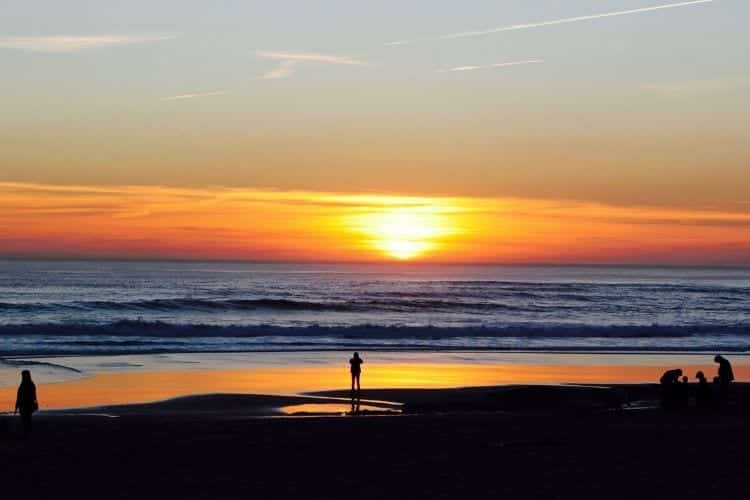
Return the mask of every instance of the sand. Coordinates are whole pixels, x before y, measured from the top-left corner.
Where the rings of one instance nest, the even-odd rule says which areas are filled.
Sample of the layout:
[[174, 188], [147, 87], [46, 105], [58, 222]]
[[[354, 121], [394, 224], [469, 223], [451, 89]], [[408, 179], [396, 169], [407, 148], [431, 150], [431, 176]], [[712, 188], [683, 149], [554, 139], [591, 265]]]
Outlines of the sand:
[[101, 408], [100, 412], [117, 418], [83, 414], [92, 410], [38, 415], [34, 436], [26, 442], [5, 432], [0, 447], [4, 495], [38, 498], [327, 498], [718, 498], [724, 496], [743, 498], [750, 490], [746, 475], [750, 435], [748, 429], [747, 386], [737, 384], [733, 405], [722, 414], [665, 414], [659, 410], [615, 410], [622, 401], [653, 400], [659, 389], [652, 385], [621, 386], [609, 388], [520, 386], [442, 390], [388, 390], [363, 392], [363, 398], [403, 402], [404, 414], [398, 416], [258, 417], [277, 413], [278, 406], [309, 402], [317, 398], [300, 397], [215, 395], [181, 398], [161, 403]]
[[[43, 410], [154, 402], [182, 396], [216, 393], [245, 394], [297, 394], [348, 387], [350, 382], [347, 359], [352, 353], [330, 352], [297, 352], [293, 353], [209, 353], [150, 355], [58, 357], [26, 359], [0, 360], [0, 409], [13, 407], [21, 369], [30, 369], [37, 384], [40, 403]], [[395, 389], [418, 388], [442, 389], [456, 387], [536, 384], [577, 383], [631, 384], [657, 381], [666, 368], [680, 367], [692, 377], [699, 369], [711, 375], [717, 370], [711, 356], [704, 353], [614, 353], [468, 352], [368, 352], [362, 383], [365, 388], [376, 387]], [[736, 354], [731, 357], [738, 380], [750, 380], [750, 356]]]

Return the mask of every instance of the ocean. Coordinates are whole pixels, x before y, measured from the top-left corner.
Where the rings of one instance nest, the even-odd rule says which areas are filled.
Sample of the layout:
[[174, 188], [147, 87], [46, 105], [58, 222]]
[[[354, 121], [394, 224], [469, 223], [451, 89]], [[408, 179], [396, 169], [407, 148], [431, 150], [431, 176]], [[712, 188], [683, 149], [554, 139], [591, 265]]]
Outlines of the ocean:
[[29, 261], [0, 261], [0, 356], [130, 354], [334, 350], [476, 351], [493, 350], [590, 352], [750, 351], [750, 269], [575, 266], [521, 266], [390, 264], [288, 264], [181, 262]]

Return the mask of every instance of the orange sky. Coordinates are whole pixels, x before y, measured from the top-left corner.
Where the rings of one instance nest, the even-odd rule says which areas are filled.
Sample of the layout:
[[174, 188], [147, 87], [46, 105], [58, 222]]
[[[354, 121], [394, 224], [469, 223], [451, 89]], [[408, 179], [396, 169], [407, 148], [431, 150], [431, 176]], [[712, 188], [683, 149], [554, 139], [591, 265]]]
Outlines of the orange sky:
[[28, 257], [84, 257], [352, 261], [415, 260], [437, 262], [504, 262], [732, 264], [750, 264], [750, 212], [676, 209], [642, 206], [619, 206], [577, 201], [487, 197], [429, 197], [266, 190], [216, 187], [199, 189], [158, 186], [80, 186], [0, 182], [0, 255]]
[[444, 261], [726, 264], [749, 263], [750, 70], [747, 61], [749, 1], [555, 0], [448, 2], [348, 2], [186, 2], [178, 0], [111, 2], [41, 0], [37, 2], [3, 2], [0, 51], [0, 256], [338, 260], [414, 259]]

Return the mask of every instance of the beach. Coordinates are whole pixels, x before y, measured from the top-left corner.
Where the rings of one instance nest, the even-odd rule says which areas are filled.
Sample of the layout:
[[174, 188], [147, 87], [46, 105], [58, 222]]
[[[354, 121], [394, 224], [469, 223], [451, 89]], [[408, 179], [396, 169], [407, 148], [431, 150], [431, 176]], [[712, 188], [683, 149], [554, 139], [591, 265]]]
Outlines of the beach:
[[[220, 393], [286, 396], [347, 389], [350, 385], [348, 360], [352, 353], [337, 351], [309, 351], [305, 352], [199, 353], [87, 356], [20, 357], [0, 359], [0, 408], [12, 408], [20, 370], [30, 369], [37, 383], [41, 410], [50, 410], [150, 403], [179, 397]], [[370, 389], [451, 389], [455, 388], [517, 385], [602, 384], [632, 384], [655, 383], [667, 368], [682, 368], [691, 380], [699, 369], [709, 375], [717, 371], [711, 355], [703, 353], [601, 353], [473, 351], [430, 352], [364, 351], [363, 387]], [[750, 380], [750, 356], [737, 352], [731, 357], [738, 380]]]
[[[21, 370], [31, 370], [40, 406], [30, 439], [22, 439], [20, 417], [0, 413], [0, 460], [5, 494], [29, 497], [128, 498], [442, 498], [500, 496], [519, 498], [714, 498], [745, 493], [743, 458], [747, 445], [748, 387], [735, 381], [731, 402], [719, 411], [700, 411], [691, 398], [685, 411], [666, 413], [659, 406], [659, 379], [666, 370], [680, 367], [693, 385], [698, 371], [715, 376], [714, 354], [727, 354], [738, 382], [750, 380], [747, 297], [750, 292], [750, 275], [746, 270], [591, 267], [404, 267], [179, 263], [13, 262], [0, 275], [0, 411], [12, 411]], [[352, 406], [349, 369], [354, 350], [363, 358], [361, 399]]]
[[718, 498], [726, 494], [739, 498], [747, 491], [745, 457], [750, 441], [746, 423], [748, 387], [737, 383], [735, 400], [742, 403], [721, 414], [666, 414], [656, 408], [622, 410], [622, 398], [653, 399], [659, 393], [656, 385], [633, 385], [612, 387], [516, 386], [457, 389], [363, 391], [363, 399], [400, 400], [404, 414], [392, 415], [257, 417], [268, 408], [305, 402], [305, 398], [234, 395], [211, 395], [181, 398], [160, 403], [103, 408], [99, 410], [38, 415], [33, 436], [27, 441], [5, 435], [1, 448], [5, 494], [39, 498], [76, 496], [80, 498], [245, 498], [453, 498], [471, 496], [534, 498]]
[[[296, 363], [297, 355], [197, 355], [151, 359], [126, 357], [36, 359], [39, 368], [52, 365], [75, 369], [99, 367], [99, 373], [85, 373], [78, 379], [39, 384], [38, 391], [43, 410], [35, 416], [32, 437], [21, 439], [19, 417], [3, 416], [0, 452], [8, 495], [131, 498], [232, 498], [243, 496], [286, 498], [454, 498], [465, 495], [524, 498], [664, 498], [713, 498], [747, 491], [743, 458], [750, 443], [746, 422], [750, 412], [750, 385], [734, 383], [731, 405], [720, 411], [701, 411], [692, 406], [680, 413], [666, 413], [659, 408], [659, 384], [635, 380], [615, 384], [615, 378], [646, 377], [666, 359], [704, 366], [705, 358], [690, 354], [594, 355], [519, 353], [481, 353], [459, 365], [453, 353], [372, 353], [362, 381], [388, 381], [377, 373], [394, 368], [401, 382], [362, 390], [360, 411], [351, 405], [345, 370], [326, 363], [338, 357], [331, 353], [305, 353], [308, 364]], [[486, 380], [511, 373], [547, 378], [524, 384], [454, 386], [461, 371], [469, 381], [481, 370]], [[435, 383], [430, 387], [419, 387], [419, 379], [402, 379], [405, 357], [416, 363], [412, 373], [430, 373]], [[327, 370], [345, 377], [336, 389], [292, 392], [291, 379], [300, 387], [314, 388], [327, 383]], [[275, 392], [254, 393], [254, 389], [274, 386], [260, 375], [272, 373], [279, 381]], [[73, 394], [68, 402], [58, 398], [58, 408], [45, 407], [45, 397], [61, 397], [67, 390]], [[616, 359], [626, 363], [610, 367], [610, 380], [593, 381], [606, 371], [602, 364]], [[205, 369], [173, 371], [177, 361], [191, 361]], [[736, 356], [737, 373], [746, 373], [746, 358]], [[555, 378], [568, 376], [575, 384], [565, 384]], [[102, 397], [119, 386], [117, 397]], [[14, 387], [0, 389], [6, 397]], [[97, 399], [114, 403], [95, 405]]]
[[343, 1], [39, 1], [4, 1], [0, 16], [0, 499], [114, 499], [307, 500], [413, 499], [740, 500], [749, 495], [750, 397], [750, 110], [748, 62], [750, 1], [689, 0]]

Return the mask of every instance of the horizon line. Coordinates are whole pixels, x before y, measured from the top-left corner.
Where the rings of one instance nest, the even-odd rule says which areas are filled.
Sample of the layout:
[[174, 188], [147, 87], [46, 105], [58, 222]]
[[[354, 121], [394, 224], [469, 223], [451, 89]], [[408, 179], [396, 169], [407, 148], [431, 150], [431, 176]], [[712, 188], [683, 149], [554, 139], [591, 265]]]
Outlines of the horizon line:
[[475, 262], [453, 261], [407, 260], [304, 260], [274, 259], [236, 259], [157, 257], [151, 257], [77, 256], [73, 257], [59, 256], [34, 256], [0, 255], [0, 262], [98, 262], [145, 263], [197, 263], [220, 264], [279, 265], [364, 265], [403, 266], [470, 266], [481, 267], [486, 266], [509, 267], [574, 267], [653, 268], [714, 269], [750, 269], [750, 262], [721, 264], [711, 263], [675, 263], [603, 262], [553, 262], [549, 261], [513, 262], [507, 262], [479, 261]]

